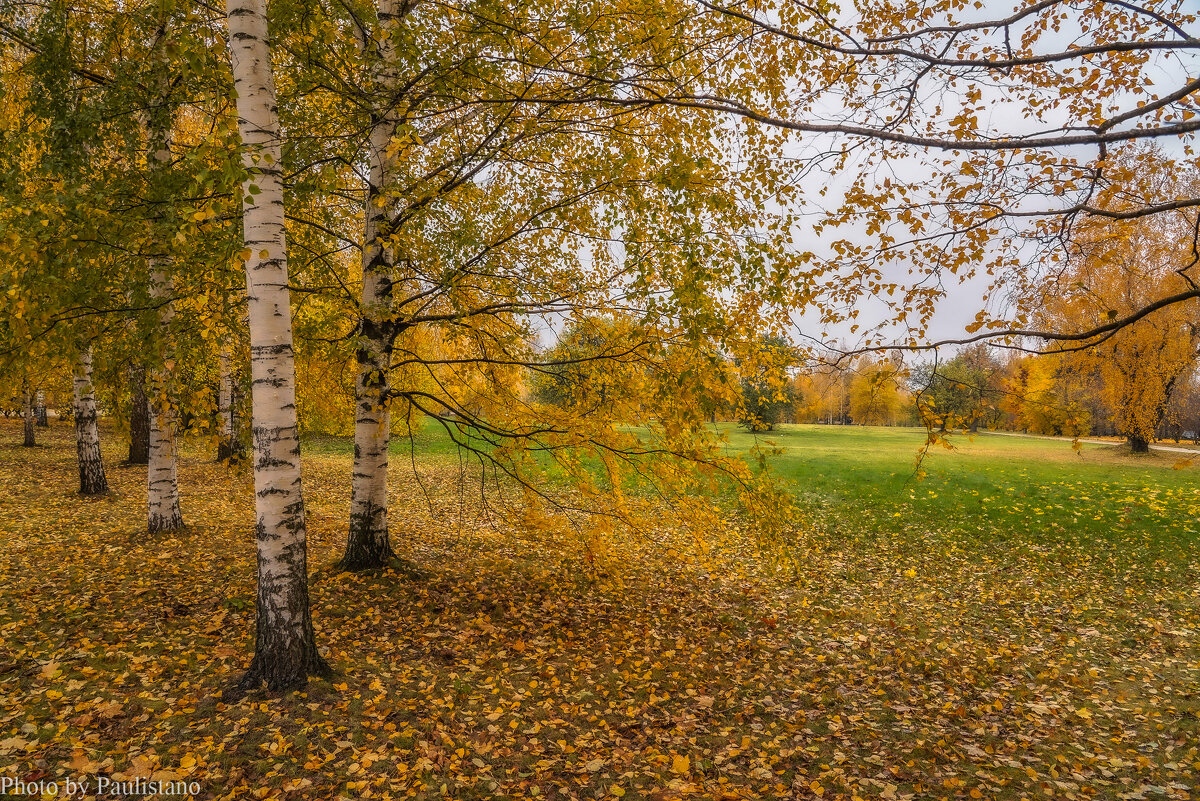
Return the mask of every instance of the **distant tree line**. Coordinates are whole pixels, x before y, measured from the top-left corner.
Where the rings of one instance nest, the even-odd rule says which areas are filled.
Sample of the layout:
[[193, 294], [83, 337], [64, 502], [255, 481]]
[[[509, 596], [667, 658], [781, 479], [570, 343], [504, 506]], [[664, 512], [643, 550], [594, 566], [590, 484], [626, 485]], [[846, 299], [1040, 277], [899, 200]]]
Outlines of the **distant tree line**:
[[[1101, 354], [1085, 353], [1004, 354], [984, 345], [974, 345], [948, 358], [928, 358], [907, 364], [896, 355], [868, 354], [829, 365], [796, 368], [772, 409], [772, 422], [854, 425], [923, 426], [940, 432], [992, 429], [1060, 436], [1118, 436], [1126, 439], [1134, 451], [1144, 452], [1152, 440], [1200, 441], [1200, 376], [1194, 356], [1169, 372], [1153, 373], [1145, 369], [1149, 357], [1131, 346], [1126, 360], [1118, 353]], [[761, 387], [743, 380], [743, 408], [756, 408], [761, 402]], [[721, 412], [721, 419], [745, 421], [744, 413], [729, 407]], [[1153, 355], [1162, 359], [1167, 348], [1156, 348]]]

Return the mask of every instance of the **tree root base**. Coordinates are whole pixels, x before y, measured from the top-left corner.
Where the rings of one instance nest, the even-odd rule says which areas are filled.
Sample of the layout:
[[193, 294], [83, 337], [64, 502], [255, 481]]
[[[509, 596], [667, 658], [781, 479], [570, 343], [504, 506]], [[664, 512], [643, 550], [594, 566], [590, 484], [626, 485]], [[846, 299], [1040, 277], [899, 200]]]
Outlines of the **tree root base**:
[[277, 668], [269, 671], [263, 668], [256, 657], [244, 675], [232, 686], [225, 689], [220, 696], [223, 703], [235, 703], [250, 694], [263, 690], [269, 693], [279, 693], [303, 689], [307, 684], [310, 676], [327, 679], [333, 677], [334, 672], [326, 660], [313, 650], [299, 665]]
[[376, 555], [359, 552], [352, 555], [345, 555], [332, 566], [333, 571], [359, 573], [374, 571], [392, 570], [412, 580], [427, 580], [430, 574], [413, 561], [398, 556], [389, 548], [386, 554]]

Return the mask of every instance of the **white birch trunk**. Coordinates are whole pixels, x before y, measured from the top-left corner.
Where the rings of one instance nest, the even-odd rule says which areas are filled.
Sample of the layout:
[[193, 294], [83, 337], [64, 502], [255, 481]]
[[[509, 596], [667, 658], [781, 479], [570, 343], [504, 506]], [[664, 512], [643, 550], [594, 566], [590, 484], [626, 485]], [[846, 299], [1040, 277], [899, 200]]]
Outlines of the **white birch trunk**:
[[41, 389], [37, 389], [35, 397], [34, 411], [36, 426], [45, 428], [49, 426], [48, 421], [47, 411], [45, 403], [45, 392]]
[[234, 384], [230, 356], [227, 348], [222, 348], [219, 357], [218, 416], [218, 434], [217, 461], [231, 463], [238, 461], [242, 455], [240, 445], [237, 440], [234, 412]]
[[77, 440], [77, 454], [81, 495], [99, 495], [109, 492], [100, 449], [100, 439], [97, 421], [97, 412], [92, 381], [92, 353], [90, 346], [81, 349], [73, 380], [74, 417]]
[[32, 447], [36, 446], [34, 427], [35, 423], [33, 401], [33, 396], [27, 385], [24, 385], [23, 390], [24, 446], [27, 447]]
[[385, 192], [395, 179], [395, 157], [389, 150], [399, 122], [395, 110], [394, 46], [391, 34], [396, 22], [395, 0], [377, 0], [381, 36], [376, 50], [373, 42], [363, 41], [366, 58], [375, 60], [373, 95], [379, 104], [372, 114], [368, 148], [369, 174], [364, 203], [363, 288], [357, 360], [355, 439], [351, 505], [347, 545], [339, 566], [347, 570], [361, 570], [385, 566], [394, 556], [389, 539], [387, 485], [390, 418], [388, 403], [390, 362], [394, 325], [392, 295], [394, 253], [392, 245], [386, 241], [391, 208]]
[[[149, 267], [149, 294], [152, 302], [159, 306], [157, 327], [152, 340], [159, 344], [156, 363], [149, 374], [148, 404], [150, 428], [147, 477], [147, 528], [150, 533], [176, 530], [183, 527], [177, 479], [177, 446], [176, 439], [177, 413], [169, 393], [168, 353], [170, 346], [168, 331], [175, 315], [170, 300], [172, 289], [165, 258], [151, 257]], [[148, 161], [151, 172], [163, 169], [170, 162], [170, 130], [152, 124], [148, 130]]]
[[267, 29], [266, 0], [226, 0], [229, 38], [244, 165], [252, 171], [244, 187], [243, 214], [251, 356], [253, 467], [256, 496], [257, 601], [255, 654], [249, 668], [238, 686], [245, 691], [266, 684], [272, 691], [302, 686], [310, 674], [327, 674], [330, 670], [316, 648], [307, 587], [306, 529], [302, 496], [282, 184], [280, 135]]

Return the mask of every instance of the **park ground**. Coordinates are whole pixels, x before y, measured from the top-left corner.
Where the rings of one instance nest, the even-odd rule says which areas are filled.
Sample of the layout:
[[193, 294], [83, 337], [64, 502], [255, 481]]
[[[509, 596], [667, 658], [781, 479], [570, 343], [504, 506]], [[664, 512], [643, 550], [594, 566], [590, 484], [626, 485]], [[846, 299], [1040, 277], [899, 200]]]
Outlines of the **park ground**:
[[[481, 503], [479, 483], [428, 430], [393, 458], [393, 527], [400, 556], [418, 568], [350, 576], [330, 571], [344, 540], [350, 469], [348, 442], [327, 437], [305, 443], [315, 626], [337, 676], [311, 682], [306, 692], [218, 700], [249, 660], [253, 608], [252, 494], [249, 475], [211, 463], [202, 451], [186, 449], [180, 476], [187, 530], [150, 538], [143, 533], [144, 468], [120, 467], [115, 435], [105, 451], [113, 493], [97, 500], [77, 496], [70, 427], [57, 423], [34, 449], [21, 448], [17, 423], [3, 422], [0, 439], [0, 775], [29, 781], [185, 781], [199, 798], [891, 799], [1022, 798], [1183, 799], [1200, 797], [1200, 469], [1169, 453], [1134, 458], [1117, 447], [982, 436], [933, 450], [914, 474], [921, 432], [798, 425], [773, 433], [773, 469], [799, 502], [785, 560], [717, 524], [720, 534], [664, 526], [612, 533], [602, 550], [569, 533], [528, 525], [504, 503]], [[730, 448], [749, 449], [751, 437], [734, 433]]]

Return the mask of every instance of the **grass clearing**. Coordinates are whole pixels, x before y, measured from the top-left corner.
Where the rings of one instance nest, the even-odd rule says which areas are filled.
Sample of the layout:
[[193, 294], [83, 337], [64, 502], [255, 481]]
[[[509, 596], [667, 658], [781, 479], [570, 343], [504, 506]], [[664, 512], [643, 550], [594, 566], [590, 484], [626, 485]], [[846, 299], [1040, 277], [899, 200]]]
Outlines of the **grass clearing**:
[[[1190, 798], [1200, 793], [1200, 565], [1196, 469], [1172, 470], [1173, 459], [1133, 459], [1099, 447], [983, 436], [929, 457], [924, 482], [911, 479], [919, 432], [788, 426], [772, 437], [783, 451], [771, 463], [800, 498], [806, 533], [795, 545], [801, 570], [772, 570], [734, 532], [708, 532], [724, 554], [719, 564], [699, 559], [690, 539], [668, 525], [649, 532], [617, 532], [601, 564], [590, 569], [574, 536], [535, 530], [478, 503], [478, 485], [459, 472], [453, 450], [433, 435], [419, 446], [416, 477], [394, 457], [393, 524], [399, 554], [427, 570], [425, 578], [395, 572], [350, 576], [329, 572], [342, 547], [349, 497], [350, 454], [343, 439], [308, 440], [304, 447], [315, 624], [337, 676], [297, 694], [252, 696], [228, 706], [216, 698], [248, 662], [253, 610], [252, 495], [249, 478], [187, 453], [180, 471], [187, 531], [153, 538], [143, 535], [144, 468], [115, 468], [117, 448], [105, 448], [114, 494], [94, 501], [77, 497], [69, 427], [41, 431], [46, 447], [20, 449], [18, 426], [0, 427], [0, 774], [29, 780], [174, 779], [198, 782], [197, 798], [821, 798]], [[749, 435], [733, 432], [730, 447], [747, 448]]]
[[[925, 436], [922, 431], [900, 429], [787, 426], [773, 440], [783, 452], [772, 460], [773, 469], [828, 526], [854, 535], [895, 533], [917, 523], [955, 546], [997, 551], [1048, 548], [1060, 557], [1076, 554], [1088, 559], [1102, 555], [1124, 568], [1165, 562], [1179, 580], [1187, 578], [1189, 557], [1194, 555], [1200, 527], [1200, 494], [1197, 490], [1197, 466], [1179, 468], [1179, 454], [1132, 455], [1120, 445], [1085, 445], [1077, 452], [1069, 442], [982, 434], [951, 437], [953, 451], [936, 446], [921, 464], [925, 478], [917, 480], [915, 455]], [[730, 445], [737, 448], [749, 447], [747, 434], [733, 434]]]

